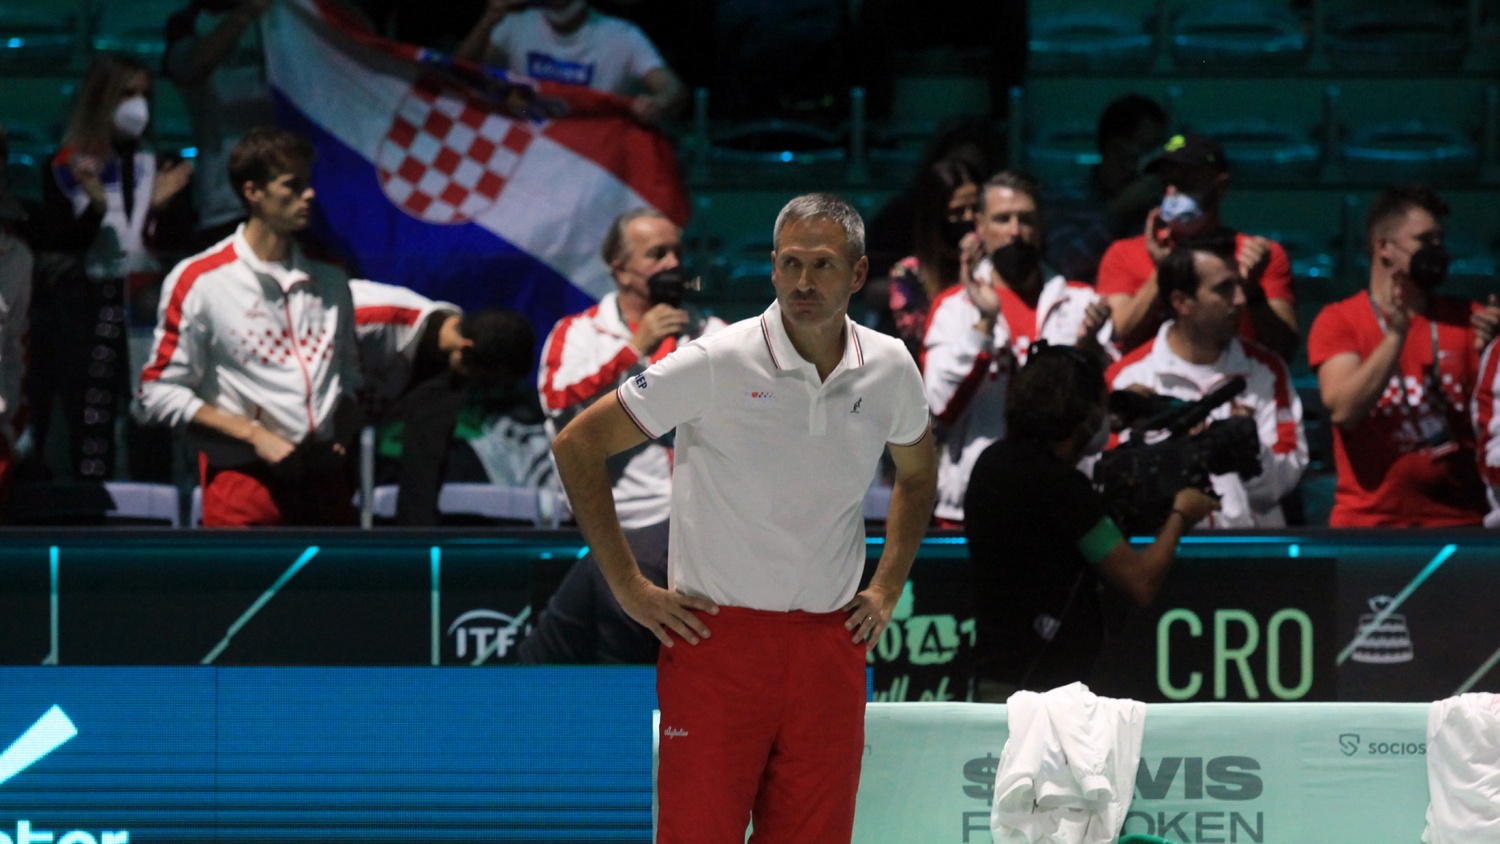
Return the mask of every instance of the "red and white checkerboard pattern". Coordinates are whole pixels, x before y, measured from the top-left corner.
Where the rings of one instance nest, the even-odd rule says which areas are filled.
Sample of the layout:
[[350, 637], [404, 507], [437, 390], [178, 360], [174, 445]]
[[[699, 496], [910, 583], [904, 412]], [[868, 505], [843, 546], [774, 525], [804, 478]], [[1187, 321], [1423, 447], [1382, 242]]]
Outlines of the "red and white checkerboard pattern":
[[399, 107], [391, 129], [379, 147], [376, 164], [384, 191], [398, 207], [424, 221], [443, 224], [465, 223], [493, 205], [535, 135], [531, 126], [500, 115], [496, 106], [432, 77], [419, 78]]

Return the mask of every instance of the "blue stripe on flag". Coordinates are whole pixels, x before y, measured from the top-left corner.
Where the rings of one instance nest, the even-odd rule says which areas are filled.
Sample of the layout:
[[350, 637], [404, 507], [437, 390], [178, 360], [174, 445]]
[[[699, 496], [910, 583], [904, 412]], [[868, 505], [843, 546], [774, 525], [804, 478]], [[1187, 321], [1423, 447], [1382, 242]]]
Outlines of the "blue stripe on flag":
[[532, 255], [476, 224], [436, 225], [414, 218], [395, 206], [382, 191], [374, 164], [317, 125], [278, 92], [274, 92], [280, 125], [307, 138], [318, 150], [314, 171], [315, 206], [314, 231], [353, 262], [353, 275], [405, 286], [429, 297], [448, 301], [470, 310], [488, 307], [510, 308], [527, 315], [541, 340], [560, 318], [592, 307], [595, 300]]

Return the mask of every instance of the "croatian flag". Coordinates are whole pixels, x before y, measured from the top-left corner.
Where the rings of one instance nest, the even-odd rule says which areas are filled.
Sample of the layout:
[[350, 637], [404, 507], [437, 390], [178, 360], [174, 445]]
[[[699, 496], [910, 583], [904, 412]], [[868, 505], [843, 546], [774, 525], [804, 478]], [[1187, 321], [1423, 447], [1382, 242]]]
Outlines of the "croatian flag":
[[575, 86], [494, 76], [423, 49], [379, 38], [327, 0], [288, 0], [273, 5], [265, 20], [266, 66], [282, 125], [308, 138], [317, 150], [313, 181], [320, 233], [355, 262], [354, 272], [468, 308], [507, 307], [527, 313], [543, 337], [557, 319], [584, 309], [614, 286], [598, 250], [608, 226], [621, 211], [652, 206], [684, 226], [689, 208], [670, 145], [663, 135], [632, 120], [625, 99]]

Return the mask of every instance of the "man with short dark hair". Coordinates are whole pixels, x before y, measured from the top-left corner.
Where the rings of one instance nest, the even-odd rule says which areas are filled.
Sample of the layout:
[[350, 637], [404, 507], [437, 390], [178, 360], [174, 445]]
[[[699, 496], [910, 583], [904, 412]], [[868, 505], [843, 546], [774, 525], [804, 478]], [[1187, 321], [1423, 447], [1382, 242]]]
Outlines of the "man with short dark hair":
[[312, 149], [303, 139], [282, 130], [260, 129], [250, 132], [229, 154], [229, 173], [250, 217], [232, 236], [179, 264], [164, 282], [155, 338], [133, 411], [142, 424], [169, 424], [184, 431], [199, 455], [204, 526], [325, 525], [353, 524], [352, 488], [342, 470], [358, 416], [353, 396], [361, 383], [354, 334], [354, 311], [346, 276], [337, 268], [307, 259], [292, 237], [308, 224], [314, 192], [311, 186]]
[[1155, 268], [1177, 241], [1227, 232], [1235, 237], [1235, 256], [1239, 274], [1244, 279], [1247, 302], [1238, 336], [1254, 339], [1288, 361], [1296, 352], [1299, 339], [1290, 262], [1282, 246], [1268, 239], [1239, 233], [1225, 227], [1221, 217], [1221, 204], [1229, 186], [1229, 164], [1221, 146], [1210, 137], [1190, 133], [1172, 136], [1145, 170], [1158, 175], [1166, 188], [1159, 206], [1148, 214], [1144, 234], [1114, 242], [1100, 260], [1097, 288], [1112, 308], [1115, 342], [1124, 353], [1149, 340], [1170, 312], [1160, 310]]
[[1025, 362], [1031, 343], [1040, 339], [1099, 350], [1108, 338], [1109, 309], [1090, 286], [1053, 273], [1042, 262], [1038, 182], [1023, 174], [1005, 170], [991, 178], [981, 190], [976, 232], [966, 235], [960, 245], [960, 282], [934, 299], [923, 339], [922, 369], [929, 408], [937, 423], [940, 442], [939, 495], [935, 511], [939, 526], [958, 527], [963, 521], [963, 496], [974, 461], [985, 448], [1005, 435], [1005, 408], [1010, 373]]
[[1468, 412], [1479, 375], [1479, 329], [1473, 317], [1485, 310], [1480, 305], [1440, 295], [1436, 290], [1447, 275], [1448, 254], [1443, 244], [1448, 205], [1428, 186], [1415, 185], [1387, 188], [1371, 203], [1365, 224], [1370, 263], [1368, 289], [1322, 309], [1308, 337], [1309, 363], [1317, 374], [1320, 393], [1334, 427], [1334, 452], [1338, 477], [1331, 526], [1451, 526], [1480, 524], [1485, 511], [1484, 490], [1477, 467], [1475, 433]]
[[471, 387], [518, 382], [531, 372], [536, 337], [528, 319], [513, 311], [486, 310], [466, 315], [453, 304], [431, 300], [405, 287], [355, 279], [349, 283], [355, 308], [356, 335], [364, 384], [361, 397], [368, 423], [402, 422], [397, 476], [399, 485], [395, 521], [402, 526], [426, 526], [438, 524], [437, 504], [458, 416], [471, 396]]
[[1222, 506], [1209, 525], [1218, 528], [1283, 527], [1285, 523], [1279, 501], [1295, 488], [1308, 461], [1308, 448], [1302, 424], [1302, 407], [1284, 362], [1266, 347], [1237, 336], [1247, 302], [1232, 235], [1223, 234], [1177, 245], [1158, 266], [1157, 279], [1161, 307], [1174, 316], [1158, 330], [1157, 336], [1112, 366], [1108, 378], [1113, 390], [1138, 389], [1188, 402], [1197, 401], [1235, 377], [1243, 377], [1247, 385], [1237, 397], [1213, 410], [1208, 419], [1217, 421], [1237, 414], [1254, 419], [1259, 438], [1260, 474], [1247, 480], [1234, 473], [1211, 476], [1212, 487]]
[[[863, 746], [866, 657], [890, 621], [931, 511], [936, 466], [918, 372], [903, 342], [857, 325], [846, 314], [851, 296], [867, 279], [863, 221], [850, 205], [834, 197], [816, 194], [795, 198], [781, 211], [773, 231], [772, 280], [777, 300], [762, 314], [685, 346], [602, 398], [568, 425], [554, 441], [554, 455], [581, 527], [611, 589], [627, 613], [662, 640], [657, 682], [660, 705], [658, 842], [743, 842], [749, 821], [759, 842], [849, 842]], [[675, 428], [678, 442], [668, 588], [654, 586], [642, 575], [615, 516], [606, 458]], [[862, 500], [882, 453], [889, 449], [896, 471], [885, 543], [869, 586], [859, 589], [865, 558]]]

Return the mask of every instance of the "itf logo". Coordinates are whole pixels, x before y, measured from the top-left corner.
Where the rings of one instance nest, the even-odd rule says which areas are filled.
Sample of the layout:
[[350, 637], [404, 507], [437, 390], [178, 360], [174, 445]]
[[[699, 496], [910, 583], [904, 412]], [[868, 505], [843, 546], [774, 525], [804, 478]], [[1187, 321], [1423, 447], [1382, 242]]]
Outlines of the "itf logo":
[[493, 658], [502, 660], [517, 642], [522, 628], [530, 612], [529, 607], [514, 617], [494, 610], [482, 609], [472, 610], [461, 615], [448, 627], [448, 634], [455, 637], [455, 656], [460, 659], [472, 659], [477, 663]]
[[[61, 708], [54, 705], [6, 749], [0, 756], [0, 784], [7, 782], [53, 752], [78, 734], [77, 728]], [[49, 830], [34, 829], [30, 820], [16, 820], [15, 837], [0, 831], [0, 844], [125, 844], [129, 844], [130, 833], [124, 830], [101, 831], [97, 836], [81, 829], [58, 833]]]

